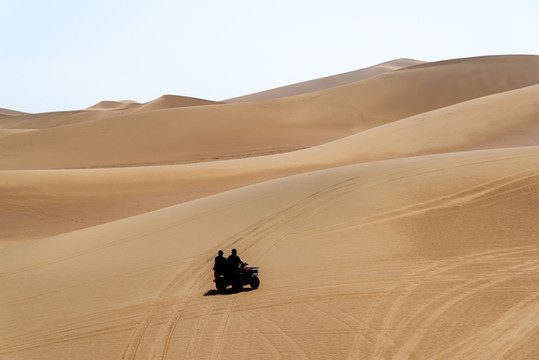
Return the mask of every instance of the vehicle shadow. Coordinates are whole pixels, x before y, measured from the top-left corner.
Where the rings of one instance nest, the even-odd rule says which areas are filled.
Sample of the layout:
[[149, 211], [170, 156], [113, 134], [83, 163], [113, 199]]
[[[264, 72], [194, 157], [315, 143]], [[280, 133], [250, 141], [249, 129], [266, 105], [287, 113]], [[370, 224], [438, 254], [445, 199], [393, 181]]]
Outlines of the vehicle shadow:
[[243, 292], [248, 292], [254, 290], [250, 288], [244, 288], [240, 290], [235, 290], [231, 288], [229, 288], [222, 292], [217, 291], [219, 290], [213, 289], [209, 290], [202, 296], [208, 296], [225, 295], [229, 295], [238, 293]]

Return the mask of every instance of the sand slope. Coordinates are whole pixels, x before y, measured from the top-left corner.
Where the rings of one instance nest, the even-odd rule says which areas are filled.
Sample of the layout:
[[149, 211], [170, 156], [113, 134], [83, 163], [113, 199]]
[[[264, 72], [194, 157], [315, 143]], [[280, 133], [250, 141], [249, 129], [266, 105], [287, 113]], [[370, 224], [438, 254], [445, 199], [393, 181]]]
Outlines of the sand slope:
[[157, 99], [141, 104], [132, 100], [112, 101], [102, 101], [86, 109], [80, 110], [54, 112], [33, 114], [19, 113], [14, 116], [4, 116], [0, 111], [0, 129], [43, 129], [75, 124], [89, 121], [106, 119], [123, 115], [135, 112], [140, 112], [161, 109], [217, 104], [217, 102], [188, 97], [168, 95], [165, 95]]
[[[289, 151], [316, 145], [410, 116], [472, 99], [539, 83], [539, 56], [503, 56], [463, 59], [416, 66], [387, 73], [359, 82], [318, 92], [286, 98], [250, 103], [189, 107], [134, 114], [10, 136], [0, 143], [0, 169], [35, 169], [133, 166], [183, 163], [262, 155]], [[125, 129], [129, 129], [129, 136], [125, 136]]]
[[135, 107], [140, 104], [137, 102], [132, 100], [110, 101], [105, 100], [98, 103], [92, 106], [87, 108], [87, 110], [92, 110], [114, 109], [123, 109], [131, 107]]
[[327, 89], [333, 87], [340, 86], [363, 80], [391, 71], [424, 63], [422, 61], [410, 59], [397, 59], [362, 69], [303, 82], [251, 94], [225, 100], [223, 102], [232, 103], [256, 101], [273, 99], [297, 95]]
[[33, 131], [33, 129], [0, 129], [0, 137], [16, 134], [25, 132], [29, 131]]
[[5, 117], [0, 118], [0, 128], [5, 129], [43, 129], [101, 119], [112, 117], [131, 112], [139, 104], [135, 103], [126, 103], [107, 101], [103, 101], [87, 109], [81, 110], [65, 111], [31, 114], [23, 114], [15, 116]]
[[0, 108], [0, 120], [2, 117], [9, 116], [17, 116], [22, 115], [27, 113], [8, 109]]
[[[539, 147], [495, 150], [377, 162], [309, 173], [236, 190], [133, 218], [27, 244], [4, 249], [0, 254], [0, 285], [2, 292], [0, 335], [2, 342], [0, 353], [9, 358], [80, 358], [140, 359], [155, 358], [315, 358], [338, 359], [352, 356], [363, 358], [472, 358], [476, 359], [533, 358], [539, 354], [534, 335], [539, 324], [530, 320], [539, 316], [537, 293], [539, 247], [536, 240], [539, 193]], [[209, 268], [216, 249], [238, 247], [243, 258], [261, 267], [262, 287], [255, 292], [213, 297]]]
[[[241, 104], [207, 104], [199, 99], [165, 96], [147, 104], [104, 101], [82, 112], [97, 114], [127, 111], [131, 112], [47, 129], [22, 131], [15, 128], [0, 130], [0, 199], [0, 359], [41, 359], [537, 359], [539, 326], [539, 221], [539, 56], [494, 56], [437, 62], [388, 72], [361, 81], [308, 94]], [[211, 267], [218, 248], [228, 254], [235, 246], [243, 260], [260, 267], [261, 288], [220, 295], [213, 288]]]
[[136, 109], [136, 112], [140, 112], [147, 111], [174, 108], [193, 106], [197, 106], [212, 105], [218, 104], [217, 102], [201, 99], [181, 96], [169, 95], [164, 95], [156, 99], [141, 105], [141, 106]]

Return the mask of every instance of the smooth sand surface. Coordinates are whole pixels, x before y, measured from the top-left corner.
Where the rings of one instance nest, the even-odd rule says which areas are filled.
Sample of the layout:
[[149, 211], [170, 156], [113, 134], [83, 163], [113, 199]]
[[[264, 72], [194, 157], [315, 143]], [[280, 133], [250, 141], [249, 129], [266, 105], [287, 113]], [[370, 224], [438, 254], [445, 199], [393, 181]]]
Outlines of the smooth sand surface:
[[26, 114], [26, 113], [18, 111], [8, 109], [0, 108], [0, 118], [6, 116], [15, 116], [22, 115]]
[[264, 91], [238, 97], [225, 100], [223, 101], [229, 103], [247, 102], [273, 99], [303, 94], [326, 89], [333, 87], [344, 85], [363, 80], [391, 71], [420, 64], [425, 62], [411, 59], [396, 59], [366, 68], [344, 73], [298, 83]]
[[174, 108], [193, 106], [200, 106], [217, 104], [217, 102], [202, 99], [179, 96], [171, 95], [164, 95], [160, 97], [147, 103], [143, 104], [135, 110], [137, 112]]
[[[173, 109], [174, 97], [155, 100], [156, 109], [28, 132], [1, 130], [0, 137], [0, 290], [0, 359], [518, 359], [539, 359], [539, 121], [539, 56], [494, 56], [421, 64], [313, 93], [245, 104], [201, 104]], [[260, 267], [260, 289], [218, 295], [212, 281], [213, 258], [221, 248], [227, 256], [236, 247], [243, 260]], [[90, 112], [113, 111], [136, 105], [130, 102], [102, 102]], [[80, 152], [70, 152], [68, 147], [72, 137], [77, 137]], [[170, 143], [169, 132], [182, 139]], [[159, 153], [158, 139], [167, 144]]]
[[0, 129], [0, 137], [16, 134], [22, 133], [24, 132], [33, 131], [32, 129]]

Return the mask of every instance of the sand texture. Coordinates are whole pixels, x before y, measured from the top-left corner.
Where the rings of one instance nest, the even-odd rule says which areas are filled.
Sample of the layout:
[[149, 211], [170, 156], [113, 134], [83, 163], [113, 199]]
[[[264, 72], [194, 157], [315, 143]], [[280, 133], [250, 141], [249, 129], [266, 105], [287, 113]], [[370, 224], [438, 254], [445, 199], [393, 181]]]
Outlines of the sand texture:
[[[0, 108], [0, 359], [132, 359], [539, 359], [539, 56], [517, 55], [468, 58], [430, 63], [401, 59], [348, 73], [228, 100], [224, 103], [167, 95], [144, 104], [128, 101], [104, 101], [86, 109], [33, 115]], [[235, 247], [243, 260], [260, 267], [261, 288], [218, 294], [212, 281], [213, 259], [221, 248], [227, 256]]]

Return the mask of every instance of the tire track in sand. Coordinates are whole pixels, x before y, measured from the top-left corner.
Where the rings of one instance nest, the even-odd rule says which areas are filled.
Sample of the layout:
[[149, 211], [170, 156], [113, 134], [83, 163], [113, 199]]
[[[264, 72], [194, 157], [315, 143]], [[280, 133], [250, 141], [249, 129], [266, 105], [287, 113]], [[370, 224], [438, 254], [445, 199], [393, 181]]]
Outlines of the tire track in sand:
[[[531, 245], [489, 251], [471, 254], [437, 262], [421, 269], [415, 270], [404, 275], [399, 282], [386, 291], [384, 295], [380, 297], [378, 302], [367, 312], [365, 321], [371, 323], [372, 319], [384, 300], [389, 298], [391, 294], [396, 293], [396, 299], [392, 301], [388, 310], [385, 310], [386, 315], [382, 321], [371, 359], [383, 358], [383, 354], [390, 346], [390, 331], [396, 323], [397, 316], [407, 300], [421, 284], [436, 277], [436, 276], [463, 266], [495, 260], [512, 255], [528, 253], [537, 251], [537, 246]], [[413, 283], [409, 279], [416, 279]]]
[[310, 231], [320, 233], [335, 233], [354, 230], [369, 226], [381, 224], [391, 221], [414, 216], [441, 209], [445, 209], [483, 200], [493, 199], [502, 194], [507, 196], [512, 193], [526, 189], [534, 190], [539, 182], [539, 176], [536, 169], [515, 174], [498, 179], [434, 198], [378, 213], [370, 216], [316, 228]]
[[369, 324], [355, 317], [350, 314], [335, 307], [327, 303], [321, 303], [311, 304], [312, 307], [324, 314], [340, 322], [349, 328], [353, 333], [354, 337], [348, 350], [347, 359], [349, 360], [362, 358], [362, 351], [361, 353], [362, 344], [367, 343], [373, 346], [373, 340], [363, 333], [367, 331], [375, 334], [376, 330]]
[[[539, 302], [535, 299], [539, 298], [539, 292], [535, 291], [508, 309], [494, 322], [487, 328], [478, 332], [471, 336], [461, 340], [429, 358], [431, 360], [436, 360], [448, 358], [451, 352], [455, 352], [459, 354], [468, 354], [468, 358], [480, 358], [486, 356], [490, 359], [499, 358], [503, 358], [503, 354], [511, 350], [510, 342], [515, 346], [524, 337], [525, 333], [530, 332], [539, 328], [539, 324], [528, 320], [539, 318]], [[507, 328], [507, 324], [515, 324], [515, 322], [522, 325]], [[500, 338], [505, 335], [506, 341], [500, 341]], [[481, 350], [480, 354], [471, 355], [474, 352]], [[485, 352], [488, 347], [491, 352]], [[535, 268], [531, 270], [537, 270], [536, 266]]]
[[[295, 220], [306, 212], [330, 200], [336, 201], [336, 198], [342, 198], [355, 188], [356, 184], [348, 179], [336, 183], [322, 190], [314, 192], [290, 206], [269, 215], [231, 236], [219, 244], [213, 252], [225, 245], [229, 246], [242, 247], [244, 252], [264, 240], [277, 228]], [[177, 309], [172, 317], [165, 321], [158, 338], [165, 338], [162, 342], [155, 344], [150, 358], [163, 359], [167, 358], [174, 331], [181, 318], [183, 310]], [[122, 359], [129, 359], [134, 360], [144, 334], [150, 325], [151, 319], [155, 317], [155, 312], [150, 312], [148, 318], [143, 323], [136, 335], [132, 339], [127, 349], [133, 349], [124, 352]], [[202, 266], [195, 266], [189, 273], [200, 272], [202, 275], [192, 282], [188, 292], [192, 291], [204, 276], [205, 270], [211, 267], [211, 263], [207, 262]], [[167, 294], [174, 292], [177, 284], [181, 283], [186, 274], [179, 274], [157, 298], [161, 299]], [[183, 308], [187, 306], [192, 296], [183, 303]], [[269, 247], [273, 247], [275, 240], [270, 241]], [[207, 257], [211, 259], [211, 254]]]
[[[395, 359], [407, 359], [422, 340], [427, 336], [429, 328], [445, 314], [459, 303], [501, 283], [522, 276], [521, 271], [529, 271], [538, 269], [539, 260], [534, 260], [501, 269], [498, 271], [508, 275], [502, 276], [494, 276], [490, 279], [486, 280], [485, 279], [471, 280], [448, 291], [444, 291], [434, 299], [423, 305], [421, 309], [426, 310], [428, 306], [441, 302], [441, 305], [436, 306], [435, 310], [428, 312], [428, 318], [421, 322], [418, 326], [413, 327], [420, 328], [422, 332], [415, 332], [409, 337], [407, 341], [402, 342], [397, 353], [392, 357]], [[416, 315], [415, 313], [411, 318], [399, 325], [399, 328], [408, 328], [407, 324], [411, 323]]]

